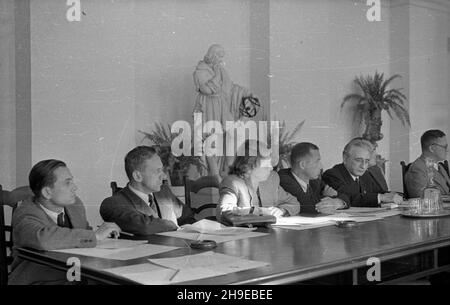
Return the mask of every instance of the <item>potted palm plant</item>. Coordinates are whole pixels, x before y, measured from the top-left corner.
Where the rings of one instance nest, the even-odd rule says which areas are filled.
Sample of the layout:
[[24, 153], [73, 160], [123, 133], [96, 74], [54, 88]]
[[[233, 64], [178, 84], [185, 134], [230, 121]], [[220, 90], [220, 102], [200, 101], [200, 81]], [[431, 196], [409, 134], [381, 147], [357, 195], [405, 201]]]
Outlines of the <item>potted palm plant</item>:
[[388, 89], [388, 87], [393, 80], [402, 76], [397, 74], [385, 80], [383, 74], [376, 71], [373, 77], [369, 75], [365, 77], [356, 77], [354, 81], [358, 88], [363, 93], [353, 93], [345, 96], [341, 105], [341, 109], [348, 101], [356, 101], [357, 113], [365, 123], [365, 130], [362, 137], [375, 144], [383, 138], [381, 131], [382, 121], [381, 114], [384, 109], [392, 120], [394, 115], [401, 121], [404, 126], [410, 126], [410, 120], [408, 112], [405, 107], [406, 96], [401, 92], [401, 88]]
[[[381, 115], [383, 110], [386, 111], [390, 118], [394, 119], [394, 115], [402, 122], [403, 126], [410, 125], [410, 118], [407, 110], [405, 107], [406, 96], [401, 92], [402, 88], [388, 88], [393, 80], [402, 76], [396, 74], [387, 79], [384, 79], [384, 73], [379, 74], [376, 70], [374, 77], [369, 75], [365, 77], [361, 76], [355, 78], [354, 82], [362, 93], [353, 93], [345, 96], [341, 105], [341, 109], [347, 102], [352, 101], [356, 102], [356, 109], [355, 118], [359, 117], [361, 124], [364, 120], [365, 128], [362, 137], [368, 140], [377, 147], [377, 142], [383, 139], [383, 134], [381, 133], [382, 119]], [[376, 155], [377, 164], [384, 172], [386, 160], [379, 155]]]
[[171, 186], [179, 186], [183, 185], [183, 178], [187, 173], [191, 166], [195, 167], [200, 174], [206, 167], [200, 157], [194, 156], [193, 152], [188, 156], [182, 155], [177, 157], [172, 154], [171, 147], [172, 141], [179, 135], [176, 133], [171, 133], [170, 123], [166, 127], [159, 123], [155, 123], [155, 130], [148, 132], [138, 131], [144, 135], [144, 140], [146, 139], [154, 144], [153, 146], [158, 152], [166, 172], [170, 178]]

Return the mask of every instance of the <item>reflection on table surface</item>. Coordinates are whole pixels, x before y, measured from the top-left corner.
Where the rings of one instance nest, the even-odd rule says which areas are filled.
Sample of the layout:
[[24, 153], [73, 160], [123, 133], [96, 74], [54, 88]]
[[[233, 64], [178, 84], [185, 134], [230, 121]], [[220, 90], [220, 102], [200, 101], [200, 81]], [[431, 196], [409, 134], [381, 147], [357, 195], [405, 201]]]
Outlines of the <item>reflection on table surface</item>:
[[[265, 236], [232, 241], [219, 244], [213, 251], [233, 256], [270, 263], [269, 266], [217, 277], [199, 280], [189, 283], [202, 284], [261, 283], [287, 283], [344, 270], [365, 266], [367, 258], [375, 256], [383, 260], [450, 245], [450, 217], [425, 219], [416, 219], [399, 216], [394, 216], [385, 219], [357, 224], [356, 226], [347, 228], [340, 228], [333, 226], [298, 231], [278, 228], [261, 228], [257, 231], [271, 233]], [[193, 254], [202, 252], [189, 248], [189, 241], [167, 236], [152, 235], [145, 238], [151, 243], [182, 247], [179, 249], [152, 256], [152, 258], [172, 257]], [[136, 264], [147, 262], [148, 257], [124, 261], [118, 261], [80, 256], [81, 266], [89, 272], [94, 272], [109, 268]], [[32, 250], [21, 249], [21, 255], [45, 258], [48, 263], [64, 266], [69, 255], [61, 253], [36, 251]]]

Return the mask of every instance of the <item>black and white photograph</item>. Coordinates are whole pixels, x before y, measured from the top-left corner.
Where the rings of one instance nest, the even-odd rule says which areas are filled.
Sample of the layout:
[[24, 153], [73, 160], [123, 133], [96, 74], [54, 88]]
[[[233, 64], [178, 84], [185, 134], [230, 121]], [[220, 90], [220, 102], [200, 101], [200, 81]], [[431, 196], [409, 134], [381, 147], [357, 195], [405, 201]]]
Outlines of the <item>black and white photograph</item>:
[[167, 289], [167, 300], [177, 303], [270, 303], [282, 300], [281, 285], [294, 297], [299, 286], [376, 285], [429, 286], [450, 285], [450, 172], [449, 165], [450, 117], [450, 0], [0, 0], [0, 285], [131, 285]]

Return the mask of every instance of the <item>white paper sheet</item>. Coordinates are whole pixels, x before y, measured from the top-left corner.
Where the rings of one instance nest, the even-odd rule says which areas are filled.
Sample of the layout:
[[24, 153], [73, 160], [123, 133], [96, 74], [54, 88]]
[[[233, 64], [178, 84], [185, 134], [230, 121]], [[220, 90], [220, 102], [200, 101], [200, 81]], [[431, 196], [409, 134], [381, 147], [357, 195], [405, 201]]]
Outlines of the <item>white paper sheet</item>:
[[244, 233], [237, 235], [217, 235], [198, 233], [192, 232], [174, 231], [169, 232], [159, 233], [157, 234], [167, 236], [191, 240], [213, 240], [217, 243], [221, 243], [236, 240], [248, 238], [257, 237], [268, 235], [267, 233], [253, 232]]
[[185, 232], [194, 232], [215, 235], [238, 235], [256, 230], [256, 228], [231, 227], [224, 226], [218, 222], [205, 219], [203, 219], [193, 224], [183, 225], [180, 229], [180, 231]]
[[169, 246], [150, 244], [143, 244], [131, 248], [119, 249], [105, 249], [94, 247], [96, 248], [79, 248], [59, 250], [55, 250], [54, 252], [68, 253], [70, 254], [87, 256], [103, 258], [107, 259], [124, 260], [128, 260], [143, 257], [149, 256], [173, 250], [180, 248], [178, 247]]
[[[198, 254], [172, 258], [152, 259], [150, 264], [144, 264], [108, 269], [103, 270], [132, 280], [144, 284], [169, 284], [195, 280], [227, 274], [271, 265], [269, 263], [250, 260], [246, 259], [213, 252], [210, 251]], [[158, 265], [153, 265], [154, 262]]]
[[296, 216], [293, 216], [289, 217], [283, 217], [277, 218], [276, 224], [272, 224], [276, 226], [283, 225], [288, 225], [286, 226], [293, 225], [306, 225], [321, 224], [325, 223], [330, 222], [330, 219], [329, 219], [324, 216], [314, 217]]

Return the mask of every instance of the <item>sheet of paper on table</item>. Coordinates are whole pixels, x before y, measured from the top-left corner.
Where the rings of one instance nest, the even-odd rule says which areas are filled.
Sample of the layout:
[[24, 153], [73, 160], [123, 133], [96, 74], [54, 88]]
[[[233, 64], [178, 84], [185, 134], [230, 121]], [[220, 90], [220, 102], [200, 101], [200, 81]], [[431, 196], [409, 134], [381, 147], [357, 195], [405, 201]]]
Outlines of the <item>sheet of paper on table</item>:
[[244, 233], [237, 235], [220, 235], [206, 234], [193, 232], [175, 231], [167, 232], [157, 233], [157, 235], [169, 236], [183, 239], [194, 240], [213, 240], [217, 243], [221, 243], [231, 241], [243, 239], [248, 238], [259, 237], [268, 235], [268, 233], [252, 232]]
[[188, 224], [181, 226], [180, 231], [185, 232], [194, 232], [213, 235], [238, 235], [256, 230], [256, 228], [231, 227], [228, 227], [216, 221], [212, 221], [207, 219], [203, 219], [193, 224]]
[[72, 254], [109, 259], [120, 260], [128, 260], [143, 257], [149, 256], [170, 251], [180, 248], [178, 247], [160, 245], [152, 244], [145, 243], [147, 244], [142, 244], [132, 247], [116, 249], [108, 249], [96, 247], [94, 248], [79, 248], [58, 250], [54, 250], [54, 252], [58, 252]]
[[249, 260], [244, 258], [235, 257], [210, 251], [197, 254], [171, 258], [149, 259], [150, 263], [108, 269], [103, 270], [132, 280], [142, 284], [169, 284], [195, 280], [223, 275], [256, 268], [263, 267], [270, 265], [269, 263]]

